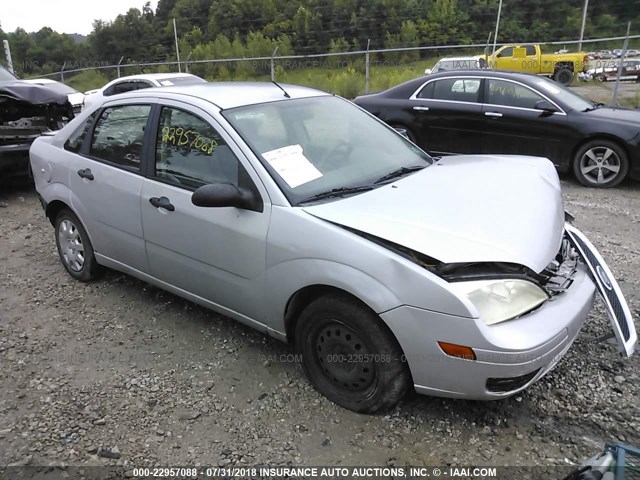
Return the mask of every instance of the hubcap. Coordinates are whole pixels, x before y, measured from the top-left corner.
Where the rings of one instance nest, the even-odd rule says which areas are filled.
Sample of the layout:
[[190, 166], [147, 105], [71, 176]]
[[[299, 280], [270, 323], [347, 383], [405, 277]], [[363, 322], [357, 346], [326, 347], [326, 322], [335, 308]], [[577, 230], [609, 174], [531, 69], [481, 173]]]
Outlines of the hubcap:
[[358, 334], [353, 330], [337, 320], [332, 320], [319, 331], [315, 339], [316, 354], [320, 366], [329, 380], [339, 387], [355, 392], [365, 390], [373, 384], [376, 375], [375, 356], [371, 354]]
[[601, 184], [611, 182], [619, 173], [621, 166], [620, 158], [613, 150], [607, 147], [594, 147], [585, 152], [580, 161], [580, 170], [583, 175], [590, 183]]
[[64, 262], [71, 270], [78, 272], [82, 270], [85, 261], [84, 252], [84, 248], [81, 237], [77, 228], [70, 220], [65, 219], [60, 223], [58, 235], [61, 255]]

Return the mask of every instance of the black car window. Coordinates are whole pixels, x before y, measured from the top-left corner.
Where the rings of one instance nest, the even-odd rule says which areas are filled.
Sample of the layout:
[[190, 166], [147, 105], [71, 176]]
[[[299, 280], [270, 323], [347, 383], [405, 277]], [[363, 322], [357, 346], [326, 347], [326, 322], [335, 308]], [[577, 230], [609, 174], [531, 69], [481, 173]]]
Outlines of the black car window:
[[527, 56], [534, 56], [536, 55], [536, 51], [535, 46], [531, 45], [526, 45], [528, 46], [525, 46]]
[[501, 51], [498, 55], [498, 57], [502, 58], [505, 57], [512, 57], [513, 55], [513, 47], [508, 47]]
[[479, 102], [480, 86], [481, 80], [473, 78], [452, 78], [434, 81], [435, 84], [432, 98], [440, 100], [471, 102]]
[[488, 79], [488, 89], [485, 103], [495, 105], [500, 105], [512, 107], [535, 109], [535, 104], [540, 100], [545, 100], [542, 96], [530, 89], [522, 85], [507, 81], [494, 79]]
[[433, 94], [435, 85], [435, 82], [429, 82], [423, 87], [417, 95], [417, 99], [418, 98], [428, 99], [433, 98]]
[[123, 82], [117, 83], [113, 85], [104, 91], [103, 96], [109, 96], [124, 93], [138, 89], [136, 82], [125, 81]]
[[137, 83], [137, 90], [149, 88], [153, 86], [149, 83], [141, 81], [140, 81], [138, 82]]
[[151, 107], [147, 105], [126, 105], [106, 108], [98, 119], [95, 127], [90, 150], [90, 156], [121, 166], [133, 171], [139, 171], [145, 130]]
[[64, 145], [64, 149], [72, 152], [77, 153], [81, 150], [83, 143], [98, 112], [97, 110], [96, 110], [71, 134], [67, 140]]
[[157, 135], [155, 159], [155, 176], [163, 181], [192, 190], [204, 185], [214, 183], [230, 183], [239, 186], [239, 178], [242, 168], [238, 160], [230, 148], [213, 127], [198, 117], [182, 110], [170, 107], [163, 107], [160, 116], [159, 130]]

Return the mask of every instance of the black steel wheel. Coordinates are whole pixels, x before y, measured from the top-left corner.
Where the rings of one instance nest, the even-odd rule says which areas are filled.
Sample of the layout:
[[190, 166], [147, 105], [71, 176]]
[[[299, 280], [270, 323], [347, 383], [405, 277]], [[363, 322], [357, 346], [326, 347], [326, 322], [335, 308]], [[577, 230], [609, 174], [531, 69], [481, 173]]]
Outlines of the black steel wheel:
[[301, 314], [296, 330], [296, 344], [302, 356], [305, 372], [316, 389], [332, 401], [355, 412], [372, 413], [389, 408], [401, 400], [411, 385], [411, 377], [400, 347], [388, 328], [374, 312], [352, 298], [339, 295], [328, 295], [313, 301]]

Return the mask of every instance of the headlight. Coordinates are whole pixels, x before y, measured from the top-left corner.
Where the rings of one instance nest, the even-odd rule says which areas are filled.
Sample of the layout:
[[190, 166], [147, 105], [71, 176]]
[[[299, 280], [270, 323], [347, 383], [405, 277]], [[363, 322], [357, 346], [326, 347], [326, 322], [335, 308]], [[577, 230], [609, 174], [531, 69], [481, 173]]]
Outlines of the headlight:
[[532, 282], [518, 279], [508, 279], [506, 280], [487, 280], [450, 283], [451, 289], [458, 294], [466, 296], [479, 311], [481, 320], [487, 325], [491, 325], [515, 318], [532, 310], [544, 303], [549, 297], [546, 292]]

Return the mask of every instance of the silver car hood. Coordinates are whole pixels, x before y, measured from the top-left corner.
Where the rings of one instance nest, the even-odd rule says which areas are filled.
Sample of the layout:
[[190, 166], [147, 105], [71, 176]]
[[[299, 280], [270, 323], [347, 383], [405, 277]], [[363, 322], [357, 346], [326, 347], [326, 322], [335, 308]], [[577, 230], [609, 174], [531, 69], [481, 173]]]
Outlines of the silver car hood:
[[434, 165], [387, 185], [362, 194], [322, 204], [304, 207], [304, 211], [316, 217], [396, 243], [446, 263], [473, 262], [510, 262], [526, 266], [539, 273], [553, 260], [561, 245], [564, 225], [564, 210], [558, 176], [552, 163], [543, 158], [519, 156], [466, 155], [445, 157]]

